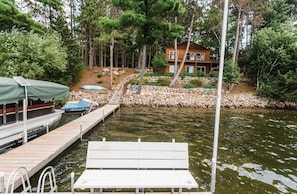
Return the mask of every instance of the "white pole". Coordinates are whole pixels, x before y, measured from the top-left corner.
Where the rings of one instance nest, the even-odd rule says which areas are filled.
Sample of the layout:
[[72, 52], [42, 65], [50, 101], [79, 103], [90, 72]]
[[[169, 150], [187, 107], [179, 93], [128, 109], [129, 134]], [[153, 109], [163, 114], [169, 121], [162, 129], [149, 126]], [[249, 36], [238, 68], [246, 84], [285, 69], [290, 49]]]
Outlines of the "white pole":
[[0, 172], [0, 193], [3, 193], [4, 194], [5, 190], [4, 185], [5, 187], [4, 182], [4, 172]]
[[23, 144], [27, 143], [28, 139], [27, 132], [27, 110], [28, 100], [27, 91], [27, 87], [25, 86], [24, 85], [25, 89], [25, 99], [23, 101], [23, 117], [24, 131]]
[[219, 72], [218, 81], [217, 96], [216, 109], [215, 120], [214, 135], [213, 148], [212, 165], [211, 186], [211, 192], [213, 193], [215, 192], [216, 174], [217, 155], [218, 145], [219, 128], [220, 116], [221, 98], [222, 86], [223, 70], [224, 62], [225, 48], [226, 36], [227, 26], [228, 6], [228, 0], [224, 0], [224, 11], [222, 27], [221, 47], [220, 52], [220, 57]]
[[75, 176], [74, 172], [71, 172], [70, 176], [71, 178], [71, 193], [73, 194], [74, 192], [74, 176]]

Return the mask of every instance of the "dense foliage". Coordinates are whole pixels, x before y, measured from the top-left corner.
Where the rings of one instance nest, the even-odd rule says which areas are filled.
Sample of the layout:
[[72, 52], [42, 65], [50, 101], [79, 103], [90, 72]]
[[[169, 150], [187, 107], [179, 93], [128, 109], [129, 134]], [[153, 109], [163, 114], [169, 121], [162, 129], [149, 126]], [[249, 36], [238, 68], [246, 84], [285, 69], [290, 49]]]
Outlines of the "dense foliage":
[[32, 79], [59, 80], [61, 73], [66, 72], [67, 54], [66, 49], [62, 47], [61, 42], [61, 38], [56, 33], [51, 33], [43, 35], [39, 35], [34, 33], [26, 33], [18, 30], [14, 30], [11, 32], [0, 32], [0, 76], [11, 77], [17, 75]]
[[223, 80], [223, 81], [229, 85], [229, 90], [232, 90], [233, 88], [233, 84], [234, 84], [238, 83], [238, 79], [240, 76], [240, 70], [237, 64], [231, 61], [232, 60], [227, 60], [224, 65]]
[[159, 53], [155, 55], [152, 60], [152, 66], [154, 70], [154, 72], [158, 73], [158, 72], [162, 73], [161, 72], [164, 68], [168, 67], [168, 63], [165, 59], [165, 54], [163, 53]]
[[39, 33], [43, 33], [44, 31], [44, 26], [43, 26], [35, 21], [27, 14], [21, 13], [17, 8], [13, 1], [9, 0], [0, 0], [0, 31], [3, 30], [10, 30], [13, 28], [19, 28], [24, 29], [28, 31], [32, 30]]
[[250, 49], [245, 53], [246, 61], [249, 61], [248, 72], [248, 76], [256, 82], [257, 90], [260, 95], [267, 96], [284, 100], [297, 101], [296, 96], [297, 76], [296, 78], [297, 70], [296, 72], [297, 64], [297, 29], [292, 27], [291, 23], [280, 24], [279, 29], [267, 28], [260, 30], [262, 31], [257, 32], [254, 38]]

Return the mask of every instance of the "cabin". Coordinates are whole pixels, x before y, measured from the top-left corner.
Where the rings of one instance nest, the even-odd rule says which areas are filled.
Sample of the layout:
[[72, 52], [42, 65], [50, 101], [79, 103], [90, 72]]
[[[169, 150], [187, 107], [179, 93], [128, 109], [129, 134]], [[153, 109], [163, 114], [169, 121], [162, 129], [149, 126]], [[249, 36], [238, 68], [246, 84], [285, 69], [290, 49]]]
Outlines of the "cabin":
[[[191, 43], [190, 47], [186, 55], [186, 60], [182, 70], [181, 69], [181, 73], [197, 73], [200, 71], [204, 73], [204, 74], [208, 74], [212, 71], [217, 71], [219, 67], [219, 60], [217, 56], [212, 54], [211, 51], [199, 45], [192, 43]], [[165, 73], [174, 73], [175, 69], [175, 52], [174, 45], [170, 46], [165, 49], [165, 58], [169, 65], [165, 70]], [[177, 64], [178, 68], [179, 68], [184, 56], [186, 49], [187, 44], [185, 41], [184, 43], [178, 44], [177, 47], [177, 56], [178, 54]]]

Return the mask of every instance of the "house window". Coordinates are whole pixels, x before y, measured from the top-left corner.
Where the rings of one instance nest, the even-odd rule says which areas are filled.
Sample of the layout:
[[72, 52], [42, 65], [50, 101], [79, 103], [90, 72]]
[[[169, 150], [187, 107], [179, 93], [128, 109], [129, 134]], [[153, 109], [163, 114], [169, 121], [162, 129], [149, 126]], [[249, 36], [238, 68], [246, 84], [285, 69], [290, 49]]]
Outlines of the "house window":
[[205, 74], [206, 74], [206, 67], [204, 66], [198, 66], [197, 68], [197, 72], [201, 71], [202, 72]]
[[195, 53], [193, 52], [188, 52], [187, 55], [187, 60], [195, 60]]
[[194, 66], [186, 66], [185, 69], [185, 73], [194, 73]]
[[201, 52], [197, 52], [196, 55], [196, 60], [199, 60], [204, 61], [205, 59], [205, 53]]
[[[170, 65], [169, 68], [169, 73], [175, 73], [175, 65]], [[178, 67], [177, 66], [176, 73], [178, 71]]]
[[169, 51], [169, 58], [170, 60], [174, 60], [175, 58], [175, 53], [177, 52], [173, 51]]

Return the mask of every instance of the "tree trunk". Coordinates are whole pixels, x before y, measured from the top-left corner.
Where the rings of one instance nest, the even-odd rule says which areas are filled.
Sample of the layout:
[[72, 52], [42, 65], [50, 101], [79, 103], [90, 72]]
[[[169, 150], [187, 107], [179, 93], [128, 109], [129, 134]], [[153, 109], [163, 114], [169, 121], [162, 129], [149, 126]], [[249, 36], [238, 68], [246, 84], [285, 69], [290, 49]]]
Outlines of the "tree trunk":
[[110, 54], [110, 82], [109, 86], [111, 90], [112, 88], [113, 74], [113, 56], [114, 42], [114, 38], [113, 35], [111, 39]]
[[93, 66], [97, 66], [97, 50], [95, 45], [93, 42], [93, 54], [92, 52], [93, 56]]
[[122, 68], [126, 67], [126, 63], [125, 65], [126, 61], [125, 59], [126, 57], [124, 50], [122, 50], [121, 57], [121, 66]]
[[114, 65], [117, 69], [118, 68], [118, 64], [119, 54], [118, 55], [119, 52], [118, 47], [115, 47], [114, 52]]
[[148, 68], [150, 68], [151, 59], [152, 55], [152, 48], [150, 45], [149, 49], [148, 62]]
[[72, 37], [74, 37], [74, 26], [75, 28], [73, 19], [74, 17], [74, 5], [73, 1], [75, 0], [71, 0], [69, 1], [70, 5], [70, 25]]
[[100, 44], [100, 65], [98, 65], [102, 68], [104, 65], [104, 53], [103, 44]]
[[104, 67], [107, 67], [107, 51], [104, 47]]
[[190, 45], [191, 40], [191, 36], [194, 20], [194, 13], [192, 16], [190, 27], [189, 26], [188, 38], [185, 54], [184, 53], [183, 59], [177, 72], [170, 84], [169, 86], [171, 87], [175, 85], [178, 78], [181, 72], [181, 71], [183, 68], [186, 58]]
[[94, 47], [93, 36], [92, 31], [91, 33], [89, 29], [89, 36], [88, 34], [89, 42], [89, 54], [88, 52], [89, 58], [89, 69], [93, 69], [92, 68], [94, 65]]
[[140, 68], [141, 66], [142, 52], [143, 52], [141, 48], [139, 52], [138, 59], [137, 68]]
[[238, 12], [236, 24], [236, 31], [235, 40], [233, 54], [232, 61], [233, 63], [237, 63], [237, 58], [238, 60], [237, 54], [239, 50], [239, 45], [240, 29], [241, 13], [242, 11], [240, 6], [238, 9]]
[[132, 57], [131, 62], [131, 68], [135, 68], [135, 53], [136, 52], [132, 51], [132, 54], [131, 59]]
[[[178, 59], [178, 55], [177, 51], [178, 53], [177, 46], [177, 37], [174, 41], [175, 56], [173, 57], [175, 57], [174, 66], [174, 77], [177, 73], [177, 65]], [[175, 17], [175, 23], [177, 23], [177, 17]]]
[[89, 55], [89, 69], [92, 69], [93, 65], [94, 67], [93, 61], [94, 63], [93, 56], [94, 58], [93, 52], [94, 48], [93, 47], [93, 43], [91, 35], [90, 35], [89, 52], [90, 50]]
[[145, 69], [146, 65], [146, 51], [147, 45], [143, 45], [142, 52], [142, 63], [141, 70], [141, 74], [139, 82], [138, 88], [136, 93], [139, 94], [141, 94], [143, 80], [144, 78]]

